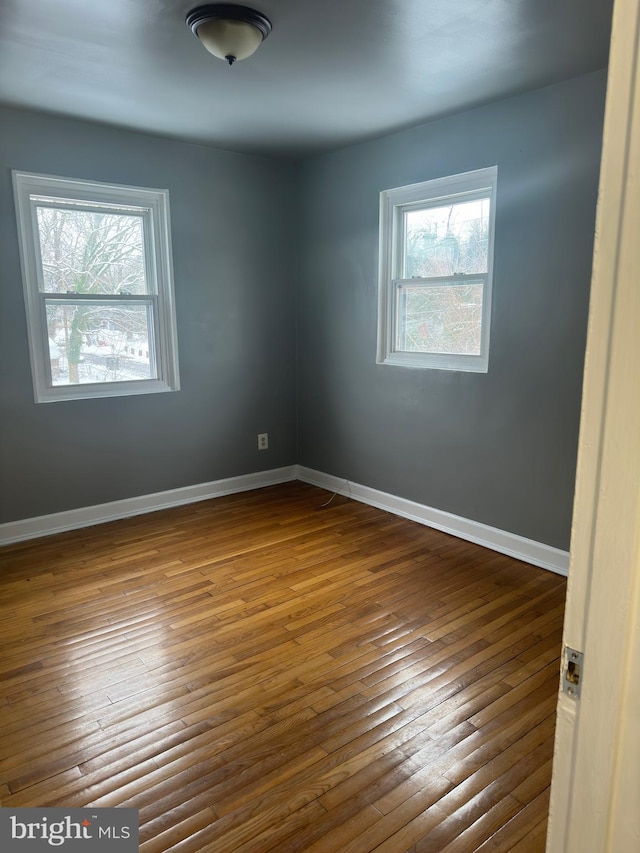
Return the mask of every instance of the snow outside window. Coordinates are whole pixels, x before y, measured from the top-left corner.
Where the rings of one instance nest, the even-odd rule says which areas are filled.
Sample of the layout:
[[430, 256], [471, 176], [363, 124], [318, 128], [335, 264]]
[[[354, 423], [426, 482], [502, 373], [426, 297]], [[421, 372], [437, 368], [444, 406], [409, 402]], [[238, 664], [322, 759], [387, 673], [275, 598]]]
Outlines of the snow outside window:
[[31, 364], [36, 402], [124, 395], [176, 390], [179, 386], [168, 201], [167, 190], [155, 190], [13, 172]]

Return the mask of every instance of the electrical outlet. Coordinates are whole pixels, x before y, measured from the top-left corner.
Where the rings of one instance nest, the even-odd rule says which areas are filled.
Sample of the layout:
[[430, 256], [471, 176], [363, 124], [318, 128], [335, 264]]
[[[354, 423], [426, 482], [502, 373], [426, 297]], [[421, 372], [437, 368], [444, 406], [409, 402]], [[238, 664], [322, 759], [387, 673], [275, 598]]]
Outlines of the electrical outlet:
[[268, 449], [268, 433], [261, 433], [263, 434], [258, 434], [257, 438], [258, 450], [264, 450]]

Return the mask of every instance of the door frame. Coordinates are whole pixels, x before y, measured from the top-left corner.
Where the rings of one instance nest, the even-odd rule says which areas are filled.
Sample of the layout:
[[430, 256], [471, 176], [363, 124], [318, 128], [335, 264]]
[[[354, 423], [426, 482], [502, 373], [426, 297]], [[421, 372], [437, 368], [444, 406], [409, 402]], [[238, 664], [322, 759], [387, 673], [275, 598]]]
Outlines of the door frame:
[[640, 66], [639, 62], [640, 0], [616, 0], [614, 9], [593, 266], [564, 637], [565, 646], [584, 652], [580, 699], [559, 693], [547, 853], [622, 853], [640, 849], [640, 579]]

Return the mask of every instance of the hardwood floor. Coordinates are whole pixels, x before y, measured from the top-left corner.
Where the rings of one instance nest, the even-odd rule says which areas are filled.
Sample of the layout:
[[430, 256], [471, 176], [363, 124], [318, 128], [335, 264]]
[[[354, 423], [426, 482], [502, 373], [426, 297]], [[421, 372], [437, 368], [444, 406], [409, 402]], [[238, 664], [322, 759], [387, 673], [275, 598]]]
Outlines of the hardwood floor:
[[262, 853], [419, 853], [544, 850], [565, 586], [561, 577], [339, 496], [322, 509], [329, 495], [315, 487], [293, 483], [178, 508], [5, 548], [1, 550], [0, 799], [3, 806], [127, 806], [139, 809], [142, 853]]

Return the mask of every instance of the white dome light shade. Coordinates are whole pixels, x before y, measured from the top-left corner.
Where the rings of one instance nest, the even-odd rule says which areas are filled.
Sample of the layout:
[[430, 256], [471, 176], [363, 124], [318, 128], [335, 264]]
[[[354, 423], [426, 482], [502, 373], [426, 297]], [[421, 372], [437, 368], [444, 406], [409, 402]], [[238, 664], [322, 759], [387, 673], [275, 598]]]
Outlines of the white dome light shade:
[[216, 57], [226, 60], [230, 65], [234, 62], [251, 56], [271, 31], [271, 23], [264, 15], [246, 7], [229, 4], [214, 4], [195, 8], [186, 17], [187, 26], [197, 35], [206, 49]]
[[198, 27], [197, 34], [204, 47], [212, 54], [222, 60], [232, 56], [236, 60], [242, 60], [253, 54], [261, 43], [263, 39], [261, 32], [252, 25], [235, 21], [219, 20], [206, 22]]

